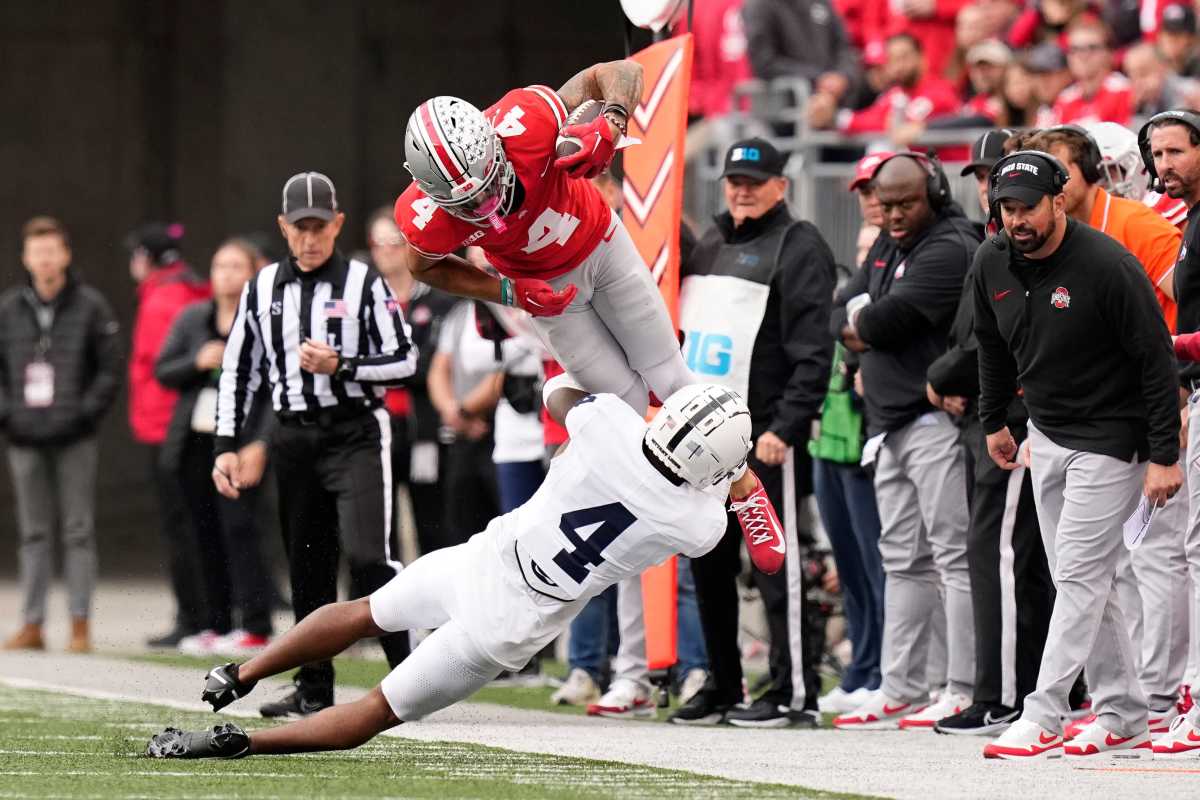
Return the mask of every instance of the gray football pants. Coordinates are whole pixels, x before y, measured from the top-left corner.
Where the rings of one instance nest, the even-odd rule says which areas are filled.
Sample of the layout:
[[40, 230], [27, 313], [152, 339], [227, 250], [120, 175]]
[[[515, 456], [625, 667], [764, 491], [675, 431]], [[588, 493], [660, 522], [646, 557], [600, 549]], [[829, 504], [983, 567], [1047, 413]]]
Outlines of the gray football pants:
[[933, 623], [939, 605], [945, 606], [948, 691], [971, 697], [974, 679], [974, 622], [966, 550], [969, 517], [964, 453], [959, 443], [959, 432], [945, 412], [931, 412], [897, 431], [888, 434], [877, 456], [875, 484], [882, 527], [879, 546], [886, 577], [881, 689], [889, 699], [911, 703], [925, 700], [929, 693], [927, 667]]
[[641, 414], [648, 408], [648, 391], [653, 391], [660, 401], [682, 387], [697, 382], [681, 355], [679, 342], [669, 314], [654, 279], [625, 227], [614, 213], [606, 236], [577, 268], [548, 282], [557, 291], [572, 283], [579, 289], [576, 297], [561, 316], [533, 318], [534, 327], [555, 359], [579, 384], [590, 391], [615, 393]]
[[[1192, 592], [1184, 543], [1188, 514], [1188, 483], [1185, 471], [1185, 487], [1156, 514], [1140, 546], [1122, 556], [1117, 578], [1119, 595], [1128, 626], [1139, 678], [1150, 709], [1159, 712], [1170, 710], [1176, 701], [1187, 664], [1190, 632], [1190, 604]], [[1181, 451], [1181, 461], [1187, 456]]]
[[52, 540], [56, 527], [62, 532], [64, 575], [68, 590], [69, 612], [75, 618], [89, 617], [97, 569], [94, 517], [98, 451], [97, 441], [93, 436], [67, 445], [28, 447], [13, 445], [8, 446], [8, 459], [14, 485], [20, 541], [19, 551], [20, 581], [23, 597], [23, 621], [28, 624], [42, 624], [45, 618], [47, 593], [52, 570]]
[[1096, 713], [1106, 729], [1118, 736], [1131, 736], [1147, 730], [1147, 701], [1138, 680], [1132, 645], [1114, 582], [1124, 547], [1121, 528], [1138, 503], [1146, 464], [1124, 462], [1108, 456], [1063, 448], [1038, 431], [1031, 422], [1029, 429], [1032, 479], [1040, 528], [1057, 593], [1035, 691], [1026, 698], [1022, 718], [1032, 720], [1051, 732], [1060, 732], [1069, 709], [1068, 695], [1081, 669], [1085, 667]]
[[[1193, 393], [1188, 401], [1189, 417], [1188, 442], [1186, 469], [1190, 506], [1188, 523], [1185, 532], [1184, 546], [1191, 583], [1190, 589], [1192, 628], [1190, 647], [1192, 668], [1200, 668], [1200, 391]], [[1193, 680], [1191, 694], [1194, 704], [1189, 713], [1189, 719], [1193, 725], [1200, 725], [1200, 693], [1200, 682], [1195, 675], [1188, 675], [1189, 679]]]

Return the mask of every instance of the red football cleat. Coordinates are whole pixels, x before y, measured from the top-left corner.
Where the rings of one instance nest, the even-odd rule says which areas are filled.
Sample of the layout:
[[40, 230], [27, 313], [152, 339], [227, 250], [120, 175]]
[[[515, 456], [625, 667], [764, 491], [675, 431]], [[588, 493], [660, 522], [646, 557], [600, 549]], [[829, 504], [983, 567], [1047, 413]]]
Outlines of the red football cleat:
[[759, 570], [767, 574], [774, 574], [783, 567], [786, 551], [783, 529], [776, 511], [759, 479], [755, 476], [756, 488], [748, 495], [740, 500], [731, 500], [731, 510], [737, 515], [752, 562]]

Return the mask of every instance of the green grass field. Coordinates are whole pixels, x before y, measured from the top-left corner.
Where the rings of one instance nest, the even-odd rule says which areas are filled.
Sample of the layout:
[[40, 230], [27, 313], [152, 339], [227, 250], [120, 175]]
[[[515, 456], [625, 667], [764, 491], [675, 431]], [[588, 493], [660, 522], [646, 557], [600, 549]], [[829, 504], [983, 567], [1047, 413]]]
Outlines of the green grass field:
[[[149, 737], [168, 724], [190, 729], [212, 724], [213, 716], [142, 704], [88, 699], [49, 692], [0, 688], [0, 798], [69, 798], [73, 800], [121, 798], [261, 798], [364, 798], [368, 797], [517, 799], [562, 798], [751, 798], [756, 799], [853, 797], [778, 785], [742, 782], [634, 765], [521, 752], [453, 742], [425, 742], [381, 736], [359, 750], [344, 753], [278, 757], [256, 757], [235, 761], [159, 761], [140, 756]], [[254, 720], [237, 720], [250, 729], [264, 723]]]

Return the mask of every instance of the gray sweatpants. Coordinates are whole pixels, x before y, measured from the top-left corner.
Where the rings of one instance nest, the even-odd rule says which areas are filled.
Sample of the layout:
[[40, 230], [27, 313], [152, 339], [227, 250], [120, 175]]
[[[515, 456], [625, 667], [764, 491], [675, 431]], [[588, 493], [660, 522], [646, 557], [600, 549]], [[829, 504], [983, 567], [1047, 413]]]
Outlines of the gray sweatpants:
[[557, 290], [574, 283], [579, 292], [563, 314], [553, 317], [535, 317], [532, 322], [546, 346], [563, 368], [588, 391], [615, 393], [641, 414], [648, 408], [648, 391], [653, 391], [660, 400], [698, 379], [686, 367], [672, 321], [654, 279], [625, 227], [614, 213], [606, 237], [578, 267], [548, 282]]
[[[1200, 669], [1200, 390], [1192, 394], [1188, 402], [1189, 415], [1188, 444], [1185, 469], [1190, 505], [1189, 517], [1184, 538], [1184, 545], [1190, 579], [1192, 633], [1190, 645], [1192, 667]], [[1193, 680], [1191, 694], [1194, 704], [1189, 713], [1189, 720], [1193, 725], [1200, 726], [1200, 679], [1200, 675], [1188, 675], [1188, 679]]]
[[1133, 647], [1114, 583], [1123, 548], [1122, 526], [1138, 504], [1146, 464], [1123, 462], [1113, 457], [1063, 448], [1029, 424], [1029, 437], [1035, 502], [1047, 557], [1057, 592], [1035, 691], [1026, 698], [1022, 718], [1034, 721], [1049, 731], [1062, 732], [1062, 719], [1069, 712], [1068, 693], [1085, 664], [1094, 707], [1105, 728], [1118, 736], [1131, 736], [1147, 730], [1147, 701], [1137, 678]]
[[945, 412], [932, 412], [887, 435], [877, 457], [875, 485], [882, 526], [879, 547], [886, 576], [881, 688], [886, 696], [900, 702], [917, 702], [928, 698], [927, 666], [933, 622], [939, 604], [945, 608], [947, 658], [946, 675], [948, 691], [970, 697], [974, 689], [974, 623], [966, 551], [969, 516], [966, 491], [965, 455], [959, 443], [959, 432]]
[[23, 617], [26, 624], [40, 624], [45, 620], [46, 600], [52, 565], [52, 538], [56, 527], [61, 530], [64, 554], [64, 571], [68, 590], [70, 615], [81, 619], [89, 616], [97, 569], [94, 529], [95, 490], [98, 448], [96, 438], [87, 438], [68, 445], [33, 447], [9, 445], [8, 460], [14, 484], [20, 537], [19, 554], [20, 581], [24, 599]]

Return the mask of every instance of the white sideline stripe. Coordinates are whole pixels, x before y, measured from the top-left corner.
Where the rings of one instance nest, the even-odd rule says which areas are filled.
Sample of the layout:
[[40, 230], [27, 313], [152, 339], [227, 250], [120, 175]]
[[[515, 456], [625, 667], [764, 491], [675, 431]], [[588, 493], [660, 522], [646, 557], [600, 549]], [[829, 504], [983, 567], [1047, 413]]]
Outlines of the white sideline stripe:
[[[0, 772], [0, 776], [23, 776], [28, 777], [43, 776], [120, 777], [178, 777], [213, 778], [214, 774], [206, 772], [158, 771], [125, 771], [115, 772], [94, 770], [50, 771], [45, 772], [29, 770], [8, 770]], [[243, 778], [307, 778], [311, 776], [288, 773], [264, 772], [222, 772], [219, 779], [224, 780], [234, 777]]]

